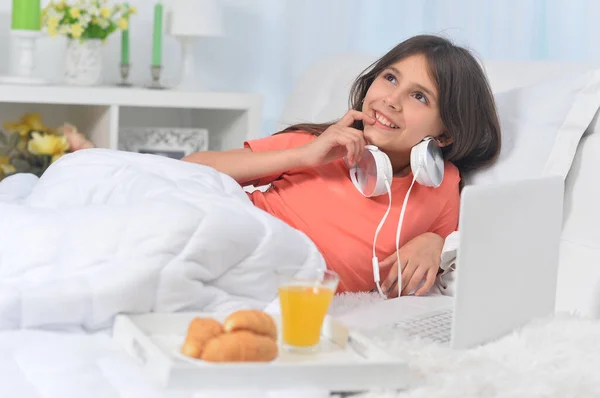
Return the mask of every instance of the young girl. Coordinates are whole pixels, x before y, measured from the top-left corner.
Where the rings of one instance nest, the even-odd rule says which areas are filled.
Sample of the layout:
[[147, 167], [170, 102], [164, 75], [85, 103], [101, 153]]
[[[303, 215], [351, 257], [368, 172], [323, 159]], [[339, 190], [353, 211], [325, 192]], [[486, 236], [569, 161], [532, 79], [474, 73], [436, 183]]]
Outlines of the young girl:
[[[381, 288], [391, 296], [410, 293], [419, 287], [415, 294], [426, 294], [435, 282], [444, 238], [457, 229], [461, 174], [484, 166], [496, 157], [500, 149], [500, 130], [492, 93], [482, 68], [467, 50], [437, 36], [422, 35], [411, 38], [399, 44], [363, 72], [354, 83], [350, 93], [350, 109], [339, 121], [332, 123], [294, 125], [270, 137], [245, 142], [243, 149], [220, 152], [202, 152], [191, 155], [183, 160], [207, 165], [229, 175], [242, 185], [272, 185], [264, 192], [258, 190], [248, 194], [254, 204], [307, 234], [320, 250], [330, 268], [340, 275], [339, 291], [371, 291], [374, 287], [371, 259], [374, 233], [388, 205], [388, 195], [370, 198], [364, 197], [350, 181], [348, 165], [359, 160], [366, 144], [375, 145], [390, 158], [394, 174], [392, 185], [392, 209], [378, 237], [376, 249], [384, 282]], [[411, 192], [402, 228], [400, 258], [402, 270], [402, 287], [395, 284], [398, 275], [395, 244], [397, 224], [403, 202], [413, 178], [410, 163], [410, 150], [426, 136], [434, 137], [445, 158], [444, 180], [439, 187], [433, 188], [415, 184]]]

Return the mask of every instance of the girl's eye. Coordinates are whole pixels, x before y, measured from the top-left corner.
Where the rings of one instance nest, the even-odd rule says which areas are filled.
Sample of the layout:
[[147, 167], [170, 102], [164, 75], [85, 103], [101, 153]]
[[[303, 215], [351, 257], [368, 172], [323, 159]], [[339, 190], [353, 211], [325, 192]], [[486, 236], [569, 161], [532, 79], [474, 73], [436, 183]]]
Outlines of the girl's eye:
[[422, 93], [418, 92], [414, 94], [414, 98], [425, 104], [429, 103], [427, 99]]
[[389, 73], [387, 73], [384, 75], [384, 79], [385, 79], [393, 83], [397, 82], [396, 81], [396, 80], [395, 76]]

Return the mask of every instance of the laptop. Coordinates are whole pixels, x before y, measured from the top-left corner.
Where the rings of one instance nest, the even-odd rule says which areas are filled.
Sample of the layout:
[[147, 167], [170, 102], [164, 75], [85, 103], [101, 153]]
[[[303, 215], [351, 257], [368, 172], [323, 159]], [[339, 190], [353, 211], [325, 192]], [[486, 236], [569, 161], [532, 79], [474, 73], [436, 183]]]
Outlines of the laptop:
[[499, 338], [535, 319], [547, 317], [554, 313], [558, 266], [559, 246], [562, 225], [564, 182], [562, 176], [531, 179], [466, 187], [462, 190], [459, 223], [460, 241], [457, 253], [455, 297], [439, 295], [401, 297], [368, 304], [336, 317], [351, 327], [363, 328], [393, 326], [411, 335], [427, 337], [456, 349], [470, 348]]

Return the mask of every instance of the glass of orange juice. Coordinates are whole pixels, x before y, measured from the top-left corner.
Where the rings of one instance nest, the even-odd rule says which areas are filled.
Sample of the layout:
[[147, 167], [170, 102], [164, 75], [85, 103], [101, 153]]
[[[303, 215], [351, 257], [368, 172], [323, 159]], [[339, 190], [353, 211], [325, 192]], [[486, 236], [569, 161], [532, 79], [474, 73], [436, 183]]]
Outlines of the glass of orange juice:
[[328, 311], [339, 282], [339, 277], [335, 272], [323, 269], [312, 269], [308, 270], [298, 267], [296, 268], [283, 268], [277, 271], [278, 290], [281, 309], [282, 331], [282, 337], [283, 347], [291, 351], [313, 352], [318, 349], [323, 321]]

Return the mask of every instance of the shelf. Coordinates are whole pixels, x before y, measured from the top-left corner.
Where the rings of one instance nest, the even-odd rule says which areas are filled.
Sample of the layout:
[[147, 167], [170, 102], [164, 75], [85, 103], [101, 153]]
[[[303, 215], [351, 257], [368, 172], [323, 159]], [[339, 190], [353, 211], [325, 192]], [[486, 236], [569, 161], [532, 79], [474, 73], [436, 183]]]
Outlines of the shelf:
[[86, 132], [97, 146], [111, 148], [110, 136], [111, 126], [111, 106], [105, 105], [77, 105], [43, 104], [5, 103], [0, 105], [0, 126], [7, 122], [16, 122], [24, 113], [39, 113], [45, 125], [51, 127], [58, 127], [66, 122], [75, 125], [81, 131]]
[[47, 86], [0, 85], [0, 102], [21, 103], [34, 103], [93, 105], [116, 105], [154, 107], [193, 108], [202, 109], [238, 109], [243, 110], [261, 104], [261, 99], [259, 95], [246, 93], [202, 92], [168, 90], [158, 90], [139, 88], [102, 87]]
[[204, 128], [209, 131], [209, 150], [241, 148], [244, 139], [255, 138], [247, 135], [247, 126], [251, 123], [248, 113], [238, 109], [177, 109], [164, 107], [158, 108], [138, 107], [126, 107], [120, 106], [119, 111], [119, 127], [161, 127]]
[[0, 123], [18, 120], [21, 115], [27, 112], [39, 112], [45, 124], [51, 126], [57, 126], [67, 122], [75, 124], [80, 130], [88, 134], [96, 146], [114, 149], [118, 149], [119, 133], [120, 127], [187, 127], [206, 128], [209, 132], [210, 150], [224, 150], [242, 147], [243, 140], [259, 138], [262, 112], [262, 100], [260, 95], [243, 93], [197, 92], [170, 90], [156, 90], [141, 88], [52, 86], [0, 85]]

